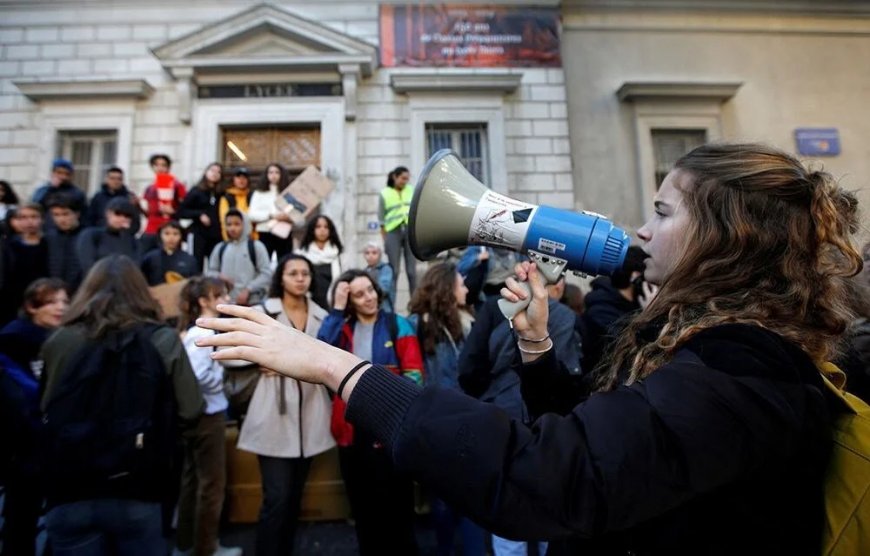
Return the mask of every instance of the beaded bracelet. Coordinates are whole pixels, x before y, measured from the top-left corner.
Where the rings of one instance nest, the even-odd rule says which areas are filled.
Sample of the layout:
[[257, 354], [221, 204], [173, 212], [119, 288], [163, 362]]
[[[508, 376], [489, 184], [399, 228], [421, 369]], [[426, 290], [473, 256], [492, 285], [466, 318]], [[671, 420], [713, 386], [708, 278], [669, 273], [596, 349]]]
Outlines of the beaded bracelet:
[[554, 346], [552, 342], [550, 342], [550, 345], [544, 349], [538, 350], [532, 350], [524, 349], [521, 345], [517, 344], [519, 351], [525, 354], [534, 355], [539, 355], [547, 352], [551, 350]]
[[372, 365], [372, 363], [368, 361], [362, 361], [352, 368], [349, 373], [345, 375], [345, 376], [340, 383], [336, 392], [338, 397], [341, 398], [342, 396], [343, 390], [350, 378], [363, 367], [366, 365]]

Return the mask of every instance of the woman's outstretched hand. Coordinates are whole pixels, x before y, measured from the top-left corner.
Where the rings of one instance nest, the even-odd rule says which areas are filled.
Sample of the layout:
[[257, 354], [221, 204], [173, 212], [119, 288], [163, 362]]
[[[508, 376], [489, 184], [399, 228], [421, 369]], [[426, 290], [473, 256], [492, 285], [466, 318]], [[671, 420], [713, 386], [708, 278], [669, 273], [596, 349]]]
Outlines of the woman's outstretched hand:
[[[295, 379], [313, 383], [321, 383], [333, 390], [337, 389], [344, 375], [361, 360], [352, 354], [315, 339], [296, 329], [283, 325], [267, 315], [255, 309], [233, 305], [219, 305], [217, 310], [233, 318], [201, 318], [197, 320], [197, 325], [220, 333], [197, 340], [197, 345], [204, 347], [219, 347], [224, 349], [216, 350], [211, 357], [217, 360], [242, 359]], [[349, 382], [344, 391], [345, 397], [349, 395], [353, 385]], [[355, 381], [359, 375], [350, 380]]]

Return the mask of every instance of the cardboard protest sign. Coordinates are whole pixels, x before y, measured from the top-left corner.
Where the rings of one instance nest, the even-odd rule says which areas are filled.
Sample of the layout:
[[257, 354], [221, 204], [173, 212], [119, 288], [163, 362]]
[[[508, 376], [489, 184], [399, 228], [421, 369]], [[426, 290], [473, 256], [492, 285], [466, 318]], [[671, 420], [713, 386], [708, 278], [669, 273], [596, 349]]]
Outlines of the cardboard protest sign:
[[170, 283], [166, 283], [148, 288], [151, 295], [159, 304], [162, 310], [164, 320], [180, 316], [180, 295], [183, 288], [187, 283], [187, 279]]
[[299, 226], [303, 225], [314, 212], [319, 204], [332, 192], [335, 186], [332, 181], [321, 173], [314, 165], [307, 167], [277, 198], [275, 204], [278, 209], [284, 211], [291, 219], [294, 225]]

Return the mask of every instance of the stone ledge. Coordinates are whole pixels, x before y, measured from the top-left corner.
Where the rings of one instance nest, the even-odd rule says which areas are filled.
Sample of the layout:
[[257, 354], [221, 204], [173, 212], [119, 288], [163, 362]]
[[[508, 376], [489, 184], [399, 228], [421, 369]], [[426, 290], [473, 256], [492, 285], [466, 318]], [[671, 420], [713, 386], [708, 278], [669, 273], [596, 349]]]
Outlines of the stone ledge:
[[733, 97], [743, 83], [713, 83], [647, 82], [624, 82], [615, 93], [620, 101], [633, 101], [641, 99], [653, 100], [680, 99], [697, 99], [716, 100], [723, 102]]
[[103, 98], [107, 97], [144, 99], [149, 97], [155, 89], [143, 79], [132, 79], [130, 80], [94, 80], [82, 81], [70, 80], [60, 81], [56, 80], [48, 81], [15, 81], [14, 85], [26, 96], [33, 101], [81, 98]]
[[493, 92], [510, 93], [515, 91], [519, 86], [522, 80], [522, 74], [504, 73], [473, 74], [443, 73], [395, 73], [390, 77], [391, 86], [396, 93], [460, 91], [465, 92]]

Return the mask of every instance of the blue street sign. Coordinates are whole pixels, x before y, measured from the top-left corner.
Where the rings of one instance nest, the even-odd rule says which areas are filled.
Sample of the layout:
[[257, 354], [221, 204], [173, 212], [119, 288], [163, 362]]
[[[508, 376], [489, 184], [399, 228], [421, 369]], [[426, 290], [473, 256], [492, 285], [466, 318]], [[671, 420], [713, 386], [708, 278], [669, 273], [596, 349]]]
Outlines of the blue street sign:
[[373, 231], [375, 231], [379, 229], [380, 225], [379, 221], [368, 221], [367, 226], [368, 230]]
[[835, 156], [840, 154], [840, 140], [837, 128], [796, 128], [795, 135], [799, 154], [811, 156]]

